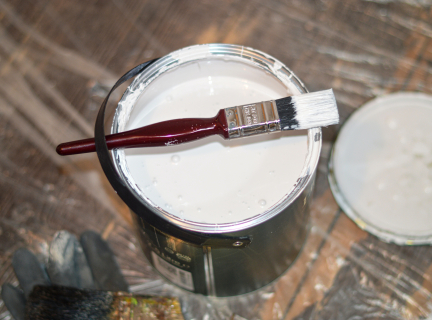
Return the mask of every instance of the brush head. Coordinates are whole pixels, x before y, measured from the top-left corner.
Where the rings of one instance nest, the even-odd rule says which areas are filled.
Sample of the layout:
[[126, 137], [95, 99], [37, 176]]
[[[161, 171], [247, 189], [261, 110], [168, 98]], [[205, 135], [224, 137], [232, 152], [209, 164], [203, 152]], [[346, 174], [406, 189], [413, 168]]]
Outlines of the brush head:
[[38, 320], [55, 319], [109, 319], [108, 317], [111, 312], [111, 305], [114, 298], [112, 293], [101, 291], [93, 291], [73, 289], [69, 287], [53, 286], [35, 286], [28, 298], [26, 306], [26, 319]]
[[281, 130], [295, 130], [308, 129], [316, 127], [320, 127], [338, 124], [339, 118], [336, 102], [332, 89], [288, 97], [276, 100], [277, 109], [280, 119]]
[[37, 320], [61, 320], [96, 319], [100, 320], [111, 319], [139, 319], [143, 320], [152, 319], [161, 319], [184, 320], [178, 300], [174, 298], [147, 296], [138, 296], [123, 292], [113, 292], [93, 290], [83, 290], [69, 287], [55, 286], [36, 286], [29, 296], [26, 306], [26, 319]]

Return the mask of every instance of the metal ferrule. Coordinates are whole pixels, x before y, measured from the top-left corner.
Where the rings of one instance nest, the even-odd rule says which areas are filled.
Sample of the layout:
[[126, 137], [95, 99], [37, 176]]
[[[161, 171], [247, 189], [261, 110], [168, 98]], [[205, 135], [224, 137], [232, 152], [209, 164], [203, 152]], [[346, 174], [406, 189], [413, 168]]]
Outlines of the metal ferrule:
[[225, 113], [228, 125], [229, 139], [238, 138], [257, 134], [268, 133], [281, 130], [280, 123], [280, 119], [277, 111], [276, 102], [273, 100], [263, 102], [227, 108], [225, 109]]

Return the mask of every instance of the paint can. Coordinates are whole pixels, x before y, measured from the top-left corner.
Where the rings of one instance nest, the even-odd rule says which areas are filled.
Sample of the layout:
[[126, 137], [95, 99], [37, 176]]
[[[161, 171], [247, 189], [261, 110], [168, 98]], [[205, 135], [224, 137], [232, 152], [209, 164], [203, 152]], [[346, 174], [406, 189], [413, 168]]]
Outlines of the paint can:
[[[316, 128], [305, 131], [305, 154], [301, 156], [301, 167], [293, 183], [282, 190], [282, 196], [260, 212], [237, 220], [230, 218], [231, 212], [221, 216], [223, 221], [196, 221], [171, 212], [169, 208], [146, 196], [145, 186], [137, 183], [123, 149], [114, 150], [110, 156], [103, 139], [103, 117], [106, 100], [98, 118], [95, 131], [97, 153], [103, 169], [114, 189], [131, 209], [139, 240], [146, 258], [162, 276], [183, 289], [205, 295], [223, 297], [248, 293], [263, 287], [276, 279], [292, 265], [304, 244], [308, 232], [309, 207], [321, 145], [321, 130]], [[158, 83], [170, 84], [170, 76], [197, 63], [216, 64], [215, 73], [232, 72], [233, 68], [225, 68], [222, 64], [241, 63], [240, 73], [252, 69], [283, 87], [286, 95], [290, 90], [300, 94], [308, 91], [294, 73], [276, 59], [260, 51], [235, 45], [221, 44], [191, 46], [174, 52], [151, 63], [136, 67], [119, 80], [114, 89], [126, 79], [136, 76], [118, 104], [111, 132], [116, 133], [128, 129], [127, 124], [136, 116], [134, 107], [144, 99], [144, 104], [152, 99], [142, 98], [158, 94]], [[199, 73], [211, 83], [215, 79], [205, 74], [207, 66], [202, 70], [198, 64]], [[253, 179], [265, 187], [266, 177], [258, 176]], [[247, 81], [239, 75], [233, 77], [247, 87]], [[290, 157], [284, 157], [282, 161], [290, 167]], [[234, 175], [227, 180], [226, 185], [238, 178]], [[186, 183], [186, 179], [179, 182], [179, 189]], [[231, 89], [222, 81], [221, 88]], [[219, 108], [236, 105], [234, 103]], [[183, 75], [188, 77], [189, 71]]]
[[329, 165], [329, 183], [336, 200], [344, 212], [360, 227], [384, 241], [404, 245], [432, 244], [432, 148], [432, 137], [430, 133], [430, 121], [432, 117], [432, 96], [423, 93], [399, 92], [378, 97], [368, 102], [353, 113], [342, 126], [332, 150]]

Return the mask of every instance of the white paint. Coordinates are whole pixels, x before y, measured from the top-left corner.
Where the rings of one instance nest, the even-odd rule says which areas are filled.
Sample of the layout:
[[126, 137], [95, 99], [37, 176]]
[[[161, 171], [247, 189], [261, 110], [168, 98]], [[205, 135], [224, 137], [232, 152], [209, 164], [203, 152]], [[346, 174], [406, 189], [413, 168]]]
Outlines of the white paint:
[[[152, 148], [125, 149], [126, 165], [140, 194], [153, 204], [183, 220], [216, 224], [240, 221], [257, 215], [269, 209], [291, 192], [304, 166], [307, 153], [307, 131], [290, 131], [228, 141], [216, 136], [183, 145]], [[187, 64], [164, 73], [148, 86], [138, 100], [129, 117], [125, 114], [119, 115], [119, 119], [129, 119], [126, 130], [165, 120], [189, 117], [214, 117], [221, 108], [284, 97], [293, 93], [293, 85], [289, 86], [290, 90], [273, 76], [252, 65], [224, 59], [212, 59]]]
[[[306, 133], [296, 137], [297, 131], [292, 137], [276, 134], [228, 142], [216, 137], [190, 144], [165, 148], [126, 150], [127, 163], [131, 173], [139, 187], [152, 202], [180, 218], [199, 222], [216, 223], [224, 223], [242, 220], [259, 214], [284, 197], [293, 187], [303, 167], [306, 151]], [[138, 102], [135, 113], [127, 128], [129, 129], [172, 118], [193, 117], [210, 117], [215, 115], [219, 109], [230, 106], [281, 97], [287, 95], [286, 88], [272, 77], [259, 69], [239, 63], [216, 60], [192, 64], [163, 75], [148, 88]], [[262, 176], [261, 167], [280, 173], [269, 178]], [[158, 185], [148, 188], [148, 181], [158, 181]], [[289, 164], [291, 170], [283, 169]], [[146, 104], [144, 109], [141, 104], [144, 100]], [[182, 194], [181, 201], [178, 195], [180, 191]]]
[[[215, 223], [223, 223], [239, 221], [258, 215], [271, 207], [291, 191], [302, 170], [307, 152], [307, 132], [298, 131], [259, 136], [238, 140], [226, 141], [218, 136], [183, 145], [154, 148], [129, 149], [125, 150], [127, 166], [139, 190], [155, 205], [182, 219], [198, 222]], [[148, 86], [133, 109], [126, 128], [131, 129], [157, 122], [172, 119], [190, 117], [212, 117], [222, 108], [254, 102], [280, 98], [288, 95], [286, 86], [259, 68], [237, 62], [214, 59], [189, 64], [165, 73]]]
[[432, 198], [430, 194], [432, 187], [432, 136], [431, 132], [432, 108], [432, 97], [423, 94], [406, 93], [402, 94], [394, 94], [373, 100], [358, 111], [347, 121], [340, 133], [335, 146], [333, 157], [334, 175], [339, 189], [353, 211], [354, 219], [360, 219], [363, 224], [371, 227], [373, 232], [391, 241], [400, 242], [415, 238], [432, 236]]

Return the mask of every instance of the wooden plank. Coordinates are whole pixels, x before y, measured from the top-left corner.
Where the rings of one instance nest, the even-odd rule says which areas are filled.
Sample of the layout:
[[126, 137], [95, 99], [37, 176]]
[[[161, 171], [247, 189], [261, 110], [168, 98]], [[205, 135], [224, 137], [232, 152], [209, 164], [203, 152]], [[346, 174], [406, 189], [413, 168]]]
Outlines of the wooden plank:
[[[129, 225], [130, 219], [128, 210], [112, 191], [93, 157], [70, 160], [59, 158], [54, 153], [55, 143], [66, 138], [91, 136], [98, 107], [108, 89], [120, 75], [140, 62], [192, 44], [214, 42], [236, 43], [253, 47], [271, 54], [285, 63], [304, 81], [310, 90], [334, 87], [342, 119], [346, 119], [354, 110], [373, 97], [388, 92], [404, 90], [432, 93], [432, 44], [431, 7], [420, 1], [279, 1], [229, 1], [94, 1], [0, 0], [0, 142], [2, 149], [0, 159], [0, 283], [17, 282], [10, 267], [11, 253], [20, 246], [28, 246], [44, 258], [48, 242], [57, 230], [66, 229], [77, 234], [90, 227], [100, 232], [108, 239], [131, 283], [139, 283], [146, 279], [159, 279], [142, 257]], [[355, 226], [343, 213], [339, 213], [326, 183], [326, 156], [321, 159], [317, 193], [312, 212], [313, 230], [301, 255], [294, 265], [274, 286], [274, 294], [268, 299], [257, 299], [252, 309], [264, 319], [332, 318], [342, 302], [367, 306], [371, 301], [364, 298], [367, 293], [382, 304], [374, 310], [376, 317], [385, 317], [384, 310], [389, 310], [389, 318], [417, 319], [430, 313], [431, 251], [429, 247], [402, 248], [381, 243]], [[323, 130], [325, 142], [334, 141], [337, 127]], [[0, 320], [8, 315], [0, 305]], [[348, 300], [341, 300], [337, 292], [346, 293]]]

